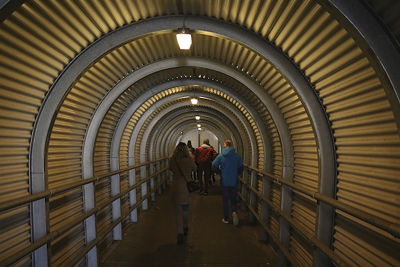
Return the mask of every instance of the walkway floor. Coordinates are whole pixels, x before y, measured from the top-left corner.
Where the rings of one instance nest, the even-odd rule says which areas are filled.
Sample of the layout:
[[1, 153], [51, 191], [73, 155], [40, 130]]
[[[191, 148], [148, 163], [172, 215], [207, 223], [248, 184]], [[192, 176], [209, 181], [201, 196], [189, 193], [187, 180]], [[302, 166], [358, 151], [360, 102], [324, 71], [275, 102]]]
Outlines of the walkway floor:
[[142, 212], [139, 216], [139, 223], [130, 226], [124, 235], [123, 240], [115, 243], [110, 252], [99, 265], [104, 266], [233, 266], [273, 266], [276, 258], [272, 248], [264, 243], [258, 241], [259, 226], [255, 226], [248, 223], [247, 212], [239, 211], [240, 224], [236, 227], [231, 224], [225, 224], [221, 223], [222, 215], [222, 198], [219, 186], [212, 186], [208, 196], [201, 196], [197, 193], [191, 193], [189, 233], [186, 244], [182, 245], [176, 245], [176, 230], [174, 212], [174, 207], [172, 203], [170, 190], [166, 191], [162, 196], [157, 196], [156, 200], [148, 211]]

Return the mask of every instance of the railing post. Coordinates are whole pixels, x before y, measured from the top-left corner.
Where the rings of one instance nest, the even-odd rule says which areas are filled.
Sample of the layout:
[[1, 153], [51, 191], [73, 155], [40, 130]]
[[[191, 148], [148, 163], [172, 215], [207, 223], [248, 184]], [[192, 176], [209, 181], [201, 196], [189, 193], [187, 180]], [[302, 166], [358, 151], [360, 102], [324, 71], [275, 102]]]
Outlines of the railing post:
[[[168, 181], [171, 177], [170, 175], [169, 177], [169, 172], [166, 172], [162, 175], [164, 176], [163, 189], [164, 190], [165, 190], [167, 186], [169, 181]], [[169, 164], [169, 159], [167, 159], [169, 158], [165, 159], [163, 166], [164, 168], [168, 168]]]
[[[46, 234], [46, 204], [45, 198], [42, 198], [33, 202], [30, 206], [31, 213], [32, 231], [31, 229], [33, 240], [34, 242], [45, 236]], [[33, 252], [33, 266], [48, 266], [48, 262], [47, 243]]]
[[[163, 184], [162, 173], [159, 173], [157, 176], [157, 182], [158, 190], [157, 192], [160, 196], [162, 193], [162, 186]], [[156, 171], [160, 171], [162, 168], [162, 161], [158, 161], [156, 167], [157, 165]]]
[[[271, 184], [271, 179], [263, 175], [262, 178], [262, 185], [263, 183], [262, 194], [268, 199], [272, 198], [271, 197], [271, 189], [272, 191]], [[269, 221], [270, 213], [270, 209], [268, 205], [265, 201], [262, 201], [262, 206], [261, 211], [260, 218], [267, 226]], [[262, 227], [260, 229], [260, 235], [259, 239], [265, 242], [269, 242], [269, 238], [270, 238], [266, 230]]]
[[[155, 201], [155, 181], [156, 177], [152, 177], [150, 180], [150, 189], [152, 193], [151, 194], [151, 200], [154, 201]], [[155, 172], [155, 164], [158, 164], [155, 162], [153, 162], [149, 164], [149, 174], [152, 176]]]
[[247, 189], [248, 185], [244, 183], [246, 183], [248, 182], [248, 170], [246, 167], [245, 170], [243, 172], [243, 181], [245, 182], [242, 184], [241, 193], [243, 197], [243, 201], [241, 203], [241, 208], [242, 210], [246, 210], [247, 203], [246, 203], [248, 200], [247, 196], [248, 188]]
[[[249, 190], [250, 195], [249, 198], [249, 205], [255, 210], [256, 210], [257, 198], [255, 191]], [[251, 173], [250, 177], [250, 181], [249, 185], [250, 187], [257, 188], [257, 176], [256, 172], [252, 170]], [[250, 212], [249, 220], [251, 224], [256, 222], [256, 217]]]
[[[33, 242], [37, 241], [46, 236], [49, 229], [49, 220], [47, 206], [47, 202], [46, 198], [42, 198], [31, 203], [30, 208], [31, 232]], [[43, 172], [30, 172], [30, 193], [34, 194], [42, 192], [46, 190], [47, 184], [45, 180], [45, 176]], [[48, 266], [48, 248], [47, 243], [32, 253], [33, 260], [33, 266]], [[41, 153], [40, 156], [43, 157], [44, 153]]]
[[[119, 194], [120, 192], [120, 174], [116, 174], [111, 176], [111, 197], [113, 197]], [[119, 198], [112, 202], [112, 217], [113, 221], [114, 221], [118, 220], [121, 216], [121, 202], [120, 198]], [[116, 240], [122, 240], [122, 225], [120, 222], [113, 230], [113, 239]], [[115, 168], [118, 169], [118, 158], [111, 158], [111, 162], [112, 170]]]
[[[146, 175], [147, 175], [146, 171], [147, 171], [146, 165], [140, 167], [140, 172], [141, 180], [146, 179]], [[144, 182], [141, 186], [141, 195], [142, 199], [148, 192], [147, 187], [147, 182]], [[148, 208], [148, 199], [145, 199], [142, 203], [142, 208], [143, 210], [147, 210]]]
[[[84, 211], [89, 212], [95, 208], [95, 187], [93, 182], [83, 185], [84, 207]], [[88, 244], [97, 238], [96, 229], [96, 221], [95, 214], [94, 214], [85, 219], [84, 223], [85, 229], [85, 240], [86, 244]], [[97, 266], [98, 262], [97, 261], [97, 249], [95, 245], [86, 255], [86, 262], [88, 266]], [[84, 177], [85, 179], [89, 179], [90, 177]]]
[[[129, 197], [130, 207], [134, 206], [137, 202], [136, 191], [138, 190], [135, 188], [129, 192]], [[135, 185], [136, 181], [136, 169], [132, 169], [130, 170], [129, 171], [129, 186], [131, 186]], [[132, 222], [136, 222], [138, 221], [138, 217], [137, 208], [135, 208], [130, 214], [130, 221]]]

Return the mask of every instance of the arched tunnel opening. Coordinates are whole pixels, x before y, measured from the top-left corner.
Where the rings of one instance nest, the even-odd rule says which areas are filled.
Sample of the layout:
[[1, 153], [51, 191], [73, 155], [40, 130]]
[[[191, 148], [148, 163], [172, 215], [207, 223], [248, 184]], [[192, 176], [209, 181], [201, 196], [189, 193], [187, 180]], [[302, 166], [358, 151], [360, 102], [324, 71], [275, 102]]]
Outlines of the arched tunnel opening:
[[[168, 166], [169, 157], [177, 142], [191, 140], [196, 147], [207, 137], [216, 149], [221, 152], [223, 139], [232, 139], [246, 166], [240, 179], [240, 200], [258, 228], [266, 246], [272, 246], [278, 256], [275, 265], [328, 266], [399, 266], [400, 200], [400, 111], [399, 106], [400, 70], [400, 3], [396, 0], [304, 0], [138, 1], [87, 1], [5, 0], [0, 4], [0, 265], [25, 266], [98, 266], [108, 249], [123, 237], [129, 225], [140, 224], [142, 210], [149, 210], [149, 203], [167, 190], [171, 175]], [[179, 48], [175, 35], [185, 27], [192, 37], [191, 47], [185, 51]], [[192, 96], [198, 99], [197, 106], [190, 103]]]

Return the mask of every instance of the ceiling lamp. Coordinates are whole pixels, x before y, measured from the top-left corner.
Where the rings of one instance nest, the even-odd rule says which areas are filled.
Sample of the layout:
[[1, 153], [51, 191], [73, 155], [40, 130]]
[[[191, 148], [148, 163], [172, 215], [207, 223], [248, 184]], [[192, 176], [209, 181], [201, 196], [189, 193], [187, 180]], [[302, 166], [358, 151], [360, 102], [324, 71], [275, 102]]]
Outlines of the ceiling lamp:
[[192, 99], [191, 97], [191, 102], [193, 105], [197, 105], [198, 103], [198, 99], [194, 97]]
[[191, 34], [190, 34], [189, 30], [185, 28], [180, 28], [182, 29], [179, 29], [177, 34], [176, 35], [176, 39], [177, 37], [178, 44], [181, 50], [189, 50], [191, 46], [192, 42]]
[[197, 124], [197, 127], [200, 128], [201, 126], [201, 124]]
[[197, 120], [200, 120], [200, 116], [195, 116], [196, 121]]
[[201, 128], [199, 126], [198, 130], [201, 131]]

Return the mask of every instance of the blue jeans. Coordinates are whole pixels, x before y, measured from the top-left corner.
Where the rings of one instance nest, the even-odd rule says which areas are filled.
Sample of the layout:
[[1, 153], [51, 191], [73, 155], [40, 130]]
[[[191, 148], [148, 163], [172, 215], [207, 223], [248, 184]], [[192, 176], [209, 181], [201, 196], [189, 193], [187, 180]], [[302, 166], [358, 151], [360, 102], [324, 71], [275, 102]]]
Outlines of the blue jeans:
[[229, 203], [232, 211], [232, 212], [236, 212], [237, 210], [236, 204], [237, 198], [237, 187], [230, 187], [222, 186], [223, 203], [224, 217], [225, 220], [229, 220], [229, 213], [230, 215], [229, 208]]

